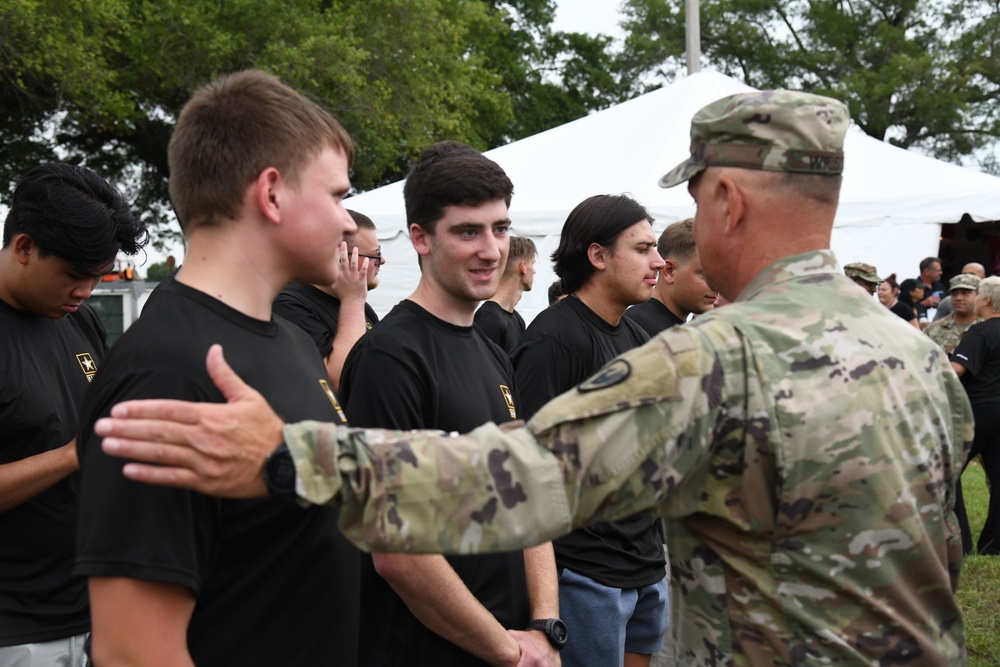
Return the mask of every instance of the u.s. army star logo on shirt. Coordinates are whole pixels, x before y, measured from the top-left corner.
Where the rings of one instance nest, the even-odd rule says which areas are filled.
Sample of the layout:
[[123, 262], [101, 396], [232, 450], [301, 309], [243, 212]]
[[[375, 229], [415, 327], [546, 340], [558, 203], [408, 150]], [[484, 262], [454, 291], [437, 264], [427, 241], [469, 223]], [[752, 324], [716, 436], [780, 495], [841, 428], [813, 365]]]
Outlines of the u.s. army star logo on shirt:
[[516, 410], [512, 394], [508, 386], [504, 385], [500, 385], [500, 390], [509, 410], [510, 415], [512, 419], [516, 419]]
[[97, 370], [96, 364], [90, 353], [81, 353], [76, 355], [76, 357], [86, 377], [88, 382], [91, 382], [96, 374]]

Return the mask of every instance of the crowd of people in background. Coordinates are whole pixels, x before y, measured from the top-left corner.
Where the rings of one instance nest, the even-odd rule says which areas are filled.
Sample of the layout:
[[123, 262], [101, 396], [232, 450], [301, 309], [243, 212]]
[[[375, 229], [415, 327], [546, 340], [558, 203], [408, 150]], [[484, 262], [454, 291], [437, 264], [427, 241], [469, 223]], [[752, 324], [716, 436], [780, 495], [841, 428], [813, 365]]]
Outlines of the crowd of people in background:
[[844, 265], [845, 274], [868, 292], [876, 295], [883, 305], [906, 322], [922, 331], [945, 352], [968, 394], [975, 416], [975, 440], [963, 468], [978, 457], [986, 474], [990, 496], [988, 514], [982, 527], [978, 544], [974, 546], [960, 478], [956, 490], [956, 515], [960, 524], [963, 554], [1000, 555], [1000, 490], [1000, 456], [1000, 324], [989, 321], [999, 316], [994, 307], [1000, 297], [1000, 277], [986, 277], [984, 265], [977, 262], [966, 263], [959, 273], [949, 279], [947, 293], [941, 281], [943, 274], [941, 258], [927, 257], [920, 261], [918, 276], [897, 284], [895, 273], [882, 280], [873, 264], [855, 263]]
[[[510, 234], [514, 185], [499, 165], [459, 141], [435, 142], [416, 159], [403, 189], [410, 238], [422, 271], [413, 292], [381, 319], [366, 302], [384, 263], [375, 220], [344, 207], [355, 144], [334, 117], [269, 74], [246, 70], [199, 88], [178, 118], [169, 149], [171, 197], [188, 244], [185, 264], [154, 290], [141, 317], [110, 350], [101, 321], [85, 301], [120, 253], [139, 253], [148, 236], [118, 192], [86, 167], [46, 164], [26, 174], [15, 192], [0, 251], [0, 431], [0, 666], [9, 667], [155, 665], [540, 666], [730, 664], [737, 654], [750, 665], [808, 663], [844, 651], [865, 665], [873, 655], [903, 665], [962, 654], [953, 590], [958, 565], [946, 544], [953, 505], [965, 553], [1000, 554], [1000, 281], [972, 262], [943, 285], [941, 259], [925, 258], [916, 277], [898, 282], [865, 262], [838, 267], [827, 247], [839, 191], [846, 109], [831, 100], [797, 93], [748, 96], [705, 108], [691, 132], [699, 151], [661, 181], [665, 188], [687, 182], [699, 213], [655, 235], [647, 209], [628, 195], [594, 195], [568, 213], [552, 262], [559, 279], [548, 288], [549, 307], [526, 326], [515, 306], [533, 286], [538, 252], [532, 240]], [[360, 514], [348, 500], [338, 510], [286, 501], [301, 497], [304, 448], [289, 440], [260, 460], [256, 481], [272, 498], [224, 498], [134, 482], [102, 447], [97, 425], [121, 401], [158, 398], [225, 404], [231, 397], [205, 365], [206, 351], [221, 342], [229, 365], [286, 421], [464, 434], [482, 424], [526, 421], [540, 439], [565, 420], [618, 419], [609, 426], [582, 421], [545, 447], [567, 457], [563, 471], [607, 461], [609, 474], [580, 475], [582, 485], [620, 484], [592, 504], [577, 495], [572, 509], [599, 517], [549, 541], [522, 530], [523, 547], [482, 554], [474, 547], [507, 510], [535, 500], [528, 481], [503, 471], [518, 450], [497, 439], [482, 455], [497, 481], [473, 497], [456, 492], [461, 465], [425, 461], [407, 444], [370, 451], [372, 469], [352, 477], [358, 488], [438, 465], [415, 503], [453, 502], [451, 520], [475, 519], [458, 537], [391, 512], [399, 490], [386, 493], [386, 518], [367, 525], [365, 535], [434, 533], [449, 554], [362, 552], [338, 530]], [[877, 442], [839, 422], [864, 463], [926, 437], [942, 470], [883, 474], [873, 497], [847, 480], [863, 473], [835, 460], [831, 441], [780, 462], [791, 491], [774, 474], [784, 439], [808, 443], [852, 411], [870, 390], [902, 394], [926, 383], [937, 392], [887, 406], [872, 418], [896, 431]], [[988, 518], [975, 549], [955, 469], [963, 469], [963, 409], [969, 404], [976, 423], [969, 460], [980, 457], [992, 489]], [[907, 533], [924, 551], [886, 558], [892, 575], [849, 574], [858, 553], [878, 547], [878, 530]], [[833, 526], [844, 520], [803, 489], [820, 487], [849, 506], [882, 501], [885, 515], [860, 524], [849, 549]], [[851, 350], [848, 359], [804, 357], [802, 350], [825, 345], [830, 333], [812, 322], [835, 317]], [[804, 539], [838, 565], [843, 580], [815, 569], [793, 543]], [[917, 487], [922, 518], [889, 522], [893, 503]], [[732, 141], [764, 146], [759, 162], [725, 162]], [[868, 357], [868, 348], [892, 343], [906, 371]], [[630, 455], [595, 455], [574, 439], [624, 445]], [[790, 621], [782, 597], [815, 611], [809, 622]], [[795, 167], [782, 155], [805, 148], [824, 159]], [[773, 116], [779, 130], [757, 137], [752, 124]], [[822, 611], [828, 597], [845, 606], [844, 619]], [[672, 585], [666, 555], [679, 549]], [[812, 457], [828, 466], [818, 482]], [[660, 448], [627, 449], [656, 438]], [[957, 373], [969, 399], [957, 397]], [[623, 505], [602, 515], [603, 501]]]

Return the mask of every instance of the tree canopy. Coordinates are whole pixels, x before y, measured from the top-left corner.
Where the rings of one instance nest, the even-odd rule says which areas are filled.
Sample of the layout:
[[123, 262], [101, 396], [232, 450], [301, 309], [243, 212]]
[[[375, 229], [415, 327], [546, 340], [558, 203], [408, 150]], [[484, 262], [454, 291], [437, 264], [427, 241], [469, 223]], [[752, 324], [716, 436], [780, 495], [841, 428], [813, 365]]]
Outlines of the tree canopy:
[[[194, 89], [221, 74], [252, 67], [268, 70], [329, 108], [353, 136], [359, 149], [351, 180], [362, 191], [403, 177], [413, 156], [433, 140], [458, 139], [484, 150], [554, 127], [663, 84], [684, 68], [684, 0], [622, 0], [624, 46], [619, 49], [609, 37], [553, 32], [554, 0], [0, 0], [0, 191], [10, 191], [20, 174], [42, 161], [59, 159], [92, 167], [124, 189], [139, 216], [154, 226], [172, 217], [167, 191], [166, 148], [175, 117]], [[1000, 0], [701, 0], [703, 63], [759, 88], [800, 88], [848, 101], [854, 120], [868, 135], [955, 161], [995, 146], [1000, 134]]]
[[[758, 88], [795, 88], [835, 97], [848, 103], [855, 123], [867, 134], [905, 148], [920, 147], [934, 156], [953, 161], [998, 141], [1000, 129], [1000, 1], [991, 0], [702, 0], [700, 5], [703, 63]], [[623, 10], [627, 35], [621, 67], [638, 92], [671, 76], [684, 65], [685, 0], [626, 0]]]
[[[193, 89], [223, 73], [253, 67], [265, 69], [326, 106], [350, 132], [359, 149], [351, 180], [362, 191], [405, 175], [410, 158], [431, 142], [447, 138], [463, 140], [483, 150], [576, 118], [613, 100], [603, 94], [610, 59], [599, 38], [551, 33], [554, 0], [224, 0], [0, 0], [0, 187], [10, 191], [20, 174], [41, 161], [59, 159], [92, 167], [123, 188], [144, 220], [154, 225], [170, 218], [166, 148], [175, 117]], [[563, 85], [559, 70], [568, 69], [570, 85]]]

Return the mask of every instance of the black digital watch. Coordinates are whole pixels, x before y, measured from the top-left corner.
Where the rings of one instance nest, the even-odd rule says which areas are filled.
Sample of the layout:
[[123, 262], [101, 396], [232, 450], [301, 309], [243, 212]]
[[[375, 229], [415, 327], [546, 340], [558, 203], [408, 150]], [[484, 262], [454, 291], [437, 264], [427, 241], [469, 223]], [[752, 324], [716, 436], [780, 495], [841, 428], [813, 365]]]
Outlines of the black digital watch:
[[270, 496], [286, 500], [295, 500], [297, 496], [296, 491], [296, 485], [297, 475], [293, 459], [286, 444], [283, 443], [269, 455], [265, 462], [262, 473], [262, 478], [268, 490]]
[[527, 626], [526, 630], [539, 630], [543, 632], [552, 646], [557, 650], [561, 650], [565, 645], [568, 639], [568, 628], [562, 620], [549, 618], [533, 620]]

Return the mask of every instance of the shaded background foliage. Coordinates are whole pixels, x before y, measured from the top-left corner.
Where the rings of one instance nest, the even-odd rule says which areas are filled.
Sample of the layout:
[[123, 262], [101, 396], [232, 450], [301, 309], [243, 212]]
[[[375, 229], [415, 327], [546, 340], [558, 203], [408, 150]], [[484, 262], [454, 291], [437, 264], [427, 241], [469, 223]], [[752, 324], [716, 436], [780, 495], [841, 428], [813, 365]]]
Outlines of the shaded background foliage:
[[[413, 156], [430, 142], [451, 137], [485, 150], [556, 126], [669, 82], [681, 72], [684, 55], [684, 0], [623, 0], [624, 45], [603, 36], [553, 32], [554, 0], [0, 0], [0, 191], [10, 191], [20, 174], [41, 161], [58, 159], [90, 166], [121, 186], [146, 222], [157, 226], [161, 240], [172, 215], [167, 194], [166, 147], [175, 117], [193, 89], [222, 73], [253, 67], [266, 69], [325, 105], [346, 127], [360, 147], [351, 180], [360, 191], [402, 178]], [[846, 100], [858, 125], [871, 136], [956, 161], [993, 146], [1000, 135], [1000, 0], [702, 0], [703, 63], [758, 87], [798, 87]]]
[[[702, 63], [759, 88], [797, 88], [835, 97], [849, 103], [853, 120], [866, 134], [904, 148], [918, 147], [936, 157], [954, 162], [996, 143], [1000, 129], [1000, 0], [701, 0]], [[672, 76], [683, 64], [685, 0], [627, 0], [623, 6], [627, 36], [620, 69], [630, 74], [636, 94]], [[996, 171], [995, 161], [981, 166]]]

